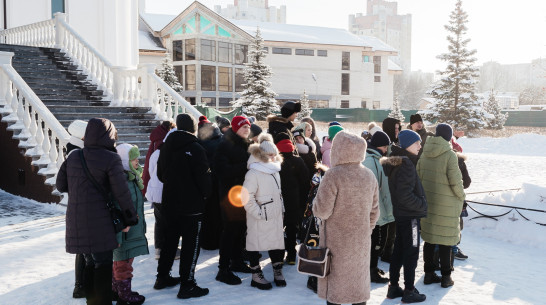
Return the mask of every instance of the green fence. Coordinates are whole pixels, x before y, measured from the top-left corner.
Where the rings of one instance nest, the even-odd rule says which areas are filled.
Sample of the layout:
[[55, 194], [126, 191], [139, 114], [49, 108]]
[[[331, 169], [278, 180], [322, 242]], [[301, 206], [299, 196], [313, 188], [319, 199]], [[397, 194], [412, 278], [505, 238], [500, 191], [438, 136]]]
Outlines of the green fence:
[[[387, 117], [391, 110], [375, 110], [355, 108], [356, 109], [343, 109], [321, 108], [315, 108], [312, 113], [312, 118], [317, 121], [330, 122], [330, 121], [349, 122], [382, 122]], [[508, 111], [509, 116], [504, 126], [517, 126], [540, 127], [546, 127], [546, 111]], [[418, 112], [416, 110], [402, 111], [405, 117], [405, 122], [410, 122], [410, 116]]]
[[242, 108], [240, 107], [233, 110], [229, 112], [221, 112], [211, 107], [203, 106], [194, 106], [197, 110], [207, 117], [210, 121], [214, 122], [214, 118], [217, 116], [221, 116], [226, 118], [230, 120], [231, 121], [234, 116], [237, 116], [242, 114]]

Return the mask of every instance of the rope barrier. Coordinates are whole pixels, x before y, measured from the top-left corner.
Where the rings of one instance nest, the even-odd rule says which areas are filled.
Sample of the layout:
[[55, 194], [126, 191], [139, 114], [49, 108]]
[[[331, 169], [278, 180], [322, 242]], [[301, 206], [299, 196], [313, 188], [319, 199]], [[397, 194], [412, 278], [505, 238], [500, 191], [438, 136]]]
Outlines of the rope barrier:
[[[493, 220], [498, 221], [497, 217], [498, 218], [506, 215], [515, 210], [519, 215], [527, 221], [530, 221], [542, 226], [546, 226], [546, 223], [542, 223], [536, 222], [523, 215], [520, 210], [532, 211], [533, 212], [546, 213], [546, 210], [542, 210], [519, 207], [496, 204], [494, 204], [472, 201], [467, 200], [467, 208], [468, 207], [475, 212], [481, 216], [476, 216], [468, 220], [471, 220], [481, 218], [488, 218]], [[509, 210], [505, 213], [497, 215], [489, 215], [482, 213], [478, 211], [469, 204], [468, 203], [474, 203], [478, 204], [491, 206], [505, 208], [509, 208]]]
[[518, 191], [522, 188], [513, 188], [511, 189], [496, 190], [488, 191], [483, 191], [477, 192], [467, 193], [467, 195], [475, 194], [492, 193], [496, 192], [513, 191]]

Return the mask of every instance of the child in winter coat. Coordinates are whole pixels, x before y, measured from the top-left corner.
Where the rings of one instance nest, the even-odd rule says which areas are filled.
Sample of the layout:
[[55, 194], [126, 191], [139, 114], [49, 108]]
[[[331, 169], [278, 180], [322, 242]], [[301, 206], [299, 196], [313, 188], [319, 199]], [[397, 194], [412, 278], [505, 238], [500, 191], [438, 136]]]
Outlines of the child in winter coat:
[[[296, 147], [298, 151], [301, 158], [302, 158], [306, 165], [310, 175], [309, 178], [310, 180], [312, 178], [316, 171], [317, 158], [316, 153], [316, 147], [314, 142], [310, 138], [306, 137], [304, 131], [300, 129], [295, 129], [297, 130], [292, 131], [296, 141]], [[306, 124], [310, 126], [307, 122]]]
[[252, 274], [251, 286], [264, 290], [272, 289], [271, 283], [264, 278], [259, 262], [259, 251], [268, 251], [274, 271], [274, 283], [281, 288], [287, 285], [282, 273], [284, 250], [283, 215], [284, 211], [280, 174], [282, 158], [273, 142], [271, 135], [267, 134], [261, 134], [257, 143], [250, 145], [249, 150], [250, 156], [247, 164], [248, 168], [243, 186], [242, 198], [246, 215], [247, 232], [246, 243]]
[[144, 186], [142, 178], [143, 168], [138, 164], [139, 152], [139, 147], [124, 143], [117, 146], [117, 151], [121, 158], [122, 162], [127, 178], [132, 200], [135, 206], [139, 220], [137, 225], [132, 226], [128, 233], [120, 232], [117, 237], [120, 246], [113, 251], [113, 271], [112, 288], [114, 299], [117, 294], [118, 304], [129, 304], [134, 305], [141, 304], [145, 301], [145, 297], [131, 290], [131, 283], [133, 275], [133, 269], [132, 265], [135, 257], [149, 254], [147, 240], [145, 235], [146, 231], [146, 224], [144, 214], [144, 201], [142, 193]]
[[322, 163], [328, 167], [332, 166], [331, 165], [330, 160], [330, 156], [332, 144], [332, 142], [336, 134], [341, 131], [344, 130], [342, 126], [335, 124], [331, 125], [328, 129], [328, 137], [325, 141], [324, 139], [321, 149], [322, 157]]

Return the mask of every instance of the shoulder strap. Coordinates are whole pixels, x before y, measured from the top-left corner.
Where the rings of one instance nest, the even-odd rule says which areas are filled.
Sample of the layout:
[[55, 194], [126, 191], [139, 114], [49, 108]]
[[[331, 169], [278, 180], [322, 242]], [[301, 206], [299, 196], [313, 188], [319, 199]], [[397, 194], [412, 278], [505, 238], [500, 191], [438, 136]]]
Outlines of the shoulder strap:
[[88, 178], [99, 191], [102, 195], [106, 201], [108, 206], [110, 205], [110, 198], [104, 189], [93, 177], [90, 173], [85, 160], [83, 152], [83, 149], [80, 149], [79, 152], [80, 159], [82, 164], [82, 166]]

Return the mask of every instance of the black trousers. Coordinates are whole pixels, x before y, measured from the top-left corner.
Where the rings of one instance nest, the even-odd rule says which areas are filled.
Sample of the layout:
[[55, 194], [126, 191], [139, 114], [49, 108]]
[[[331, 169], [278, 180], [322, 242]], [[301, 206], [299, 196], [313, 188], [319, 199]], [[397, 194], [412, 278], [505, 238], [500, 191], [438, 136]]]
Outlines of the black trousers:
[[180, 237], [182, 237], [182, 244], [179, 268], [179, 272], [181, 279], [181, 285], [191, 285], [195, 283], [194, 277], [195, 269], [200, 252], [199, 240], [202, 222], [202, 215], [197, 215], [185, 216], [187, 215], [172, 219], [167, 220], [165, 228], [166, 231], [164, 243], [158, 263], [157, 273], [159, 277], [164, 277], [168, 276], [173, 264], [177, 249]]
[[372, 232], [371, 239], [371, 247], [370, 252], [371, 250], [370, 261], [370, 269], [376, 268], [378, 265], [378, 261], [381, 248], [381, 238], [382, 240], [381, 228], [384, 226], [380, 226], [376, 225], [373, 230]]
[[392, 222], [381, 226], [381, 234], [382, 238], [381, 243], [381, 257], [386, 259], [387, 260], [391, 259], [396, 233], [396, 226], [395, 222]]
[[[453, 255], [452, 250], [452, 246], [439, 245], [439, 256], [441, 268], [441, 275], [451, 275], [451, 255]], [[425, 241], [423, 251], [424, 267], [425, 273], [430, 273], [435, 271], [434, 259], [433, 258], [434, 256], [435, 244], [430, 244]]]
[[112, 304], [112, 276], [113, 250], [108, 251], [88, 254], [83, 254], [86, 264], [84, 274], [86, 300], [88, 305], [101, 305]]
[[228, 269], [231, 261], [242, 260], [242, 256], [243, 244], [241, 241], [245, 238], [246, 228], [246, 223], [243, 221], [225, 221], [220, 242], [220, 247], [219, 252], [220, 256], [219, 261], [219, 269]]
[[296, 254], [296, 248], [297, 226], [297, 221], [284, 221], [285, 231], [285, 248], [288, 255], [291, 256], [289, 255], [295, 256]]
[[420, 236], [420, 223], [419, 219], [406, 219], [402, 220], [395, 220], [396, 230], [396, 236], [389, 271], [391, 285], [397, 286], [399, 281], [401, 267], [404, 266], [404, 281], [405, 289], [413, 290], [415, 278], [415, 271], [417, 264], [419, 254]]
[[[284, 256], [284, 249], [276, 249], [274, 250], [269, 250], [268, 253], [272, 263], [283, 262]], [[248, 251], [249, 261], [251, 267], [253, 267], [259, 265], [259, 251]]]
[[165, 224], [164, 225], [164, 220], [161, 213], [161, 203], [153, 203], [154, 211], [155, 222], [154, 229], [154, 245], [156, 249], [162, 249], [164, 243], [165, 237], [165, 231], [163, 228]]

